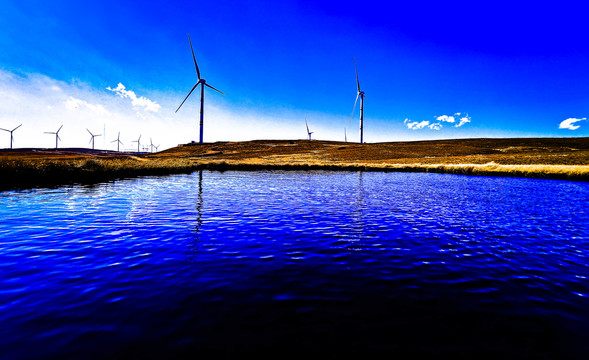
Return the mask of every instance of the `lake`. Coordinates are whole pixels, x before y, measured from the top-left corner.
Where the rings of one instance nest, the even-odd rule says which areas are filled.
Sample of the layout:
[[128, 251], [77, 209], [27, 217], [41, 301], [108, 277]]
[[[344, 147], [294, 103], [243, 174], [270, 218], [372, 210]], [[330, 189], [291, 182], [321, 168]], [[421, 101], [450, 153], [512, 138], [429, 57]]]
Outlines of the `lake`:
[[583, 358], [589, 351], [589, 183], [521, 178], [500, 178], [418, 173], [292, 171], [226, 172], [199, 171], [192, 174], [119, 180], [102, 184], [0, 192], [0, 351], [3, 359], [56, 358], [114, 358], [235, 357], [246, 354], [277, 358], [301, 356], [349, 357], [403, 354], [407, 357], [446, 355], [467, 358]]

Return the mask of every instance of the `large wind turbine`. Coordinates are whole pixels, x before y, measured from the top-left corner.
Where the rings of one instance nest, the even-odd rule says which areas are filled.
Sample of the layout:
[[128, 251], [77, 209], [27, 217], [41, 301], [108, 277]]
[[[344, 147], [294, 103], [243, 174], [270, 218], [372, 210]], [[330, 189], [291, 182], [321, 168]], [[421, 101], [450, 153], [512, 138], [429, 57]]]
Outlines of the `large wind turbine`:
[[176, 111], [177, 112], [194, 90], [200, 83], [201, 87], [200, 112], [200, 132], [199, 143], [203, 143], [203, 136], [204, 104], [204, 87], [206, 86], [224, 95], [224, 93], [208, 84], [207, 84], [205, 79], [200, 77], [200, 71], [198, 66], [196, 60], [190, 38], [189, 34], [188, 36], [190, 45], [195, 66], [198, 79], [197, 83], [193, 87], [184, 100], [180, 105]]
[[45, 132], [45, 134], [55, 134], [56, 138], [56, 145], [55, 147], [57, 150], [58, 146], [58, 141], [61, 140], [61, 139], [58, 134], [61, 129], [63, 126], [62, 124], [59, 129], [55, 132]]
[[102, 135], [100, 134], [95, 135], [93, 134], [87, 129], [87, 130], [91, 136], [91, 140], [90, 141], [92, 144], [92, 148], [94, 151], [94, 138]]
[[7, 130], [7, 129], [0, 128], [0, 130], [4, 130], [5, 131], [10, 132], [10, 149], [14, 148], [13, 147], [13, 132], [17, 129], [23, 125], [21, 124], [15, 128], [11, 130]]
[[363, 143], [363, 101], [365, 96], [365, 92], [361, 91], [359, 81], [357, 67], [356, 58], [355, 61], [356, 75], [357, 83], [357, 87], [358, 93], [356, 99], [351, 117], [353, 117], [353, 116], [358, 99], [359, 96], [360, 98], [360, 143]]
[[140, 152], [140, 144], [141, 134], [138, 139], [139, 140], [133, 141], [131, 142], [137, 142], [138, 146], [138, 148], [137, 152]]
[[309, 140], [311, 140], [311, 134], [314, 132], [310, 132], [309, 129], [306, 117], [305, 119], [306, 127], [307, 131]]
[[118, 134], [117, 139], [116, 139], [112, 141], [111, 142], [111, 143], [116, 142], [117, 142], [117, 152], [120, 152], [120, 145], [123, 144], [120, 140], [120, 132], [118, 132]]

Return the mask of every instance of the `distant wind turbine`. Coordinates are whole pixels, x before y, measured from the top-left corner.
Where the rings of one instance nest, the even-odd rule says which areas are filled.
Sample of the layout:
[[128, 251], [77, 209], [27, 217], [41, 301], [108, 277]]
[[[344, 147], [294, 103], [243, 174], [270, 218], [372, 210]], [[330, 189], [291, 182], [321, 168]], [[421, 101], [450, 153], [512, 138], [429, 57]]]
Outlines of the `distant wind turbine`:
[[118, 132], [118, 134], [117, 139], [116, 139], [112, 141], [111, 142], [111, 143], [116, 142], [117, 142], [117, 152], [120, 152], [120, 145], [123, 144], [120, 140], [120, 132]]
[[198, 66], [196, 60], [190, 38], [189, 34], [188, 36], [190, 45], [195, 66], [197, 74], [198, 80], [176, 111], [177, 112], [194, 90], [200, 83], [201, 87], [200, 112], [200, 132], [199, 143], [203, 143], [203, 132], [204, 110], [204, 87], [206, 86], [224, 95], [224, 93], [208, 84], [207, 84], [205, 79], [200, 77], [200, 71]]
[[141, 134], [138, 139], [139, 140], [133, 141], [131, 142], [137, 142], [138, 146], [137, 148], [137, 152], [140, 152], [140, 144]]
[[10, 132], [10, 149], [14, 148], [13, 147], [13, 132], [17, 129], [23, 125], [21, 124], [15, 128], [11, 130], [7, 130], [7, 129], [0, 128], [0, 130], [4, 130], [5, 131]]
[[156, 146], [155, 144], [154, 147], [157, 153], [159, 149], [159, 146], [162, 144]]
[[155, 146], [153, 145], [152, 138], [150, 138], [150, 147], [152, 154], [153, 152], [153, 150]]
[[57, 150], [58, 146], [58, 141], [61, 140], [61, 139], [58, 134], [61, 129], [63, 126], [62, 124], [59, 129], [55, 132], [45, 132], [45, 134], [55, 134], [56, 138], [56, 145], [55, 147]]
[[344, 128], [345, 142], [347, 142], [347, 131], [345, 127]]
[[357, 67], [356, 58], [355, 60], [356, 75], [357, 83], [357, 87], [358, 93], [356, 99], [351, 117], [352, 118], [354, 114], [355, 109], [358, 99], [359, 96], [360, 98], [360, 143], [363, 143], [363, 103], [365, 96], [365, 92], [361, 91], [359, 81]]
[[311, 134], [314, 132], [310, 132], [309, 129], [306, 117], [305, 119], [306, 127], [308, 135], [308, 140], [311, 140]]
[[102, 135], [100, 134], [95, 134], [97, 135], [92, 134], [87, 128], [88, 133], [91, 135], [91, 139], [90, 141], [92, 144], [92, 148], [94, 151], [94, 138]]

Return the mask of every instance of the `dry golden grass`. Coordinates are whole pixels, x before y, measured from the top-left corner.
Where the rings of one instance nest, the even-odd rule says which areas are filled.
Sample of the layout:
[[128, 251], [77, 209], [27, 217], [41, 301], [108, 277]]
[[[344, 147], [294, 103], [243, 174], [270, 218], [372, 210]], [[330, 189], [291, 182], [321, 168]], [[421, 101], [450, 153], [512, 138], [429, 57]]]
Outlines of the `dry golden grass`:
[[475, 175], [516, 176], [589, 180], [589, 138], [548, 138], [544, 139], [473, 139], [365, 144], [319, 141], [252, 141], [185, 145], [154, 154], [140, 155], [92, 152], [54, 151], [34, 151], [24, 152], [8, 151], [0, 152], [0, 185], [7, 187], [32, 184], [102, 181], [106, 179], [143, 175], [188, 172], [203, 168], [218, 169], [306, 169], [438, 172]]

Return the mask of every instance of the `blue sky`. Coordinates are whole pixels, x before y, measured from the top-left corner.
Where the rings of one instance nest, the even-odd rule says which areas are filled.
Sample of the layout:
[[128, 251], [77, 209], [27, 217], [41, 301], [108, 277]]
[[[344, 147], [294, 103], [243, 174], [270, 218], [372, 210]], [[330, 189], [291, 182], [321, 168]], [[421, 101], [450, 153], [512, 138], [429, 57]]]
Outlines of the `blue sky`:
[[[354, 61], [357, 57], [361, 88], [366, 92], [364, 137], [367, 142], [480, 137], [589, 136], [589, 47], [587, 41], [586, 9], [581, 2], [562, 1], [550, 5], [534, 2], [424, 2], [398, 3], [387, 1], [243, 1], [186, 2], [108, 1], [1, 1], [0, 8], [0, 128], [13, 128], [23, 122], [23, 127], [15, 132], [15, 146], [51, 146], [54, 140], [43, 131], [54, 131], [63, 123], [62, 146], [88, 146], [89, 137], [84, 128], [107, 135], [96, 147], [110, 148], [118, 130], [127, 147], [140, 135], [166, 147], [198, 139], [198, 94], [193, 95], [178, 113], [173, 113], [197, 80], [187, 38], [189, 32], [203, 77], [227, 96], [208, 91], [205, 96], [205, 141], [264, 139], [305, 139], [305, 116], [316, 139], [342, 140], [347, 126], [349, 140], [358, 141], [358, 108], [350, 124], [356, 92]], [[0, 147], [8, 146], [9, 133], [1, 132]]]

